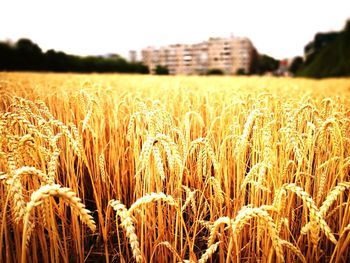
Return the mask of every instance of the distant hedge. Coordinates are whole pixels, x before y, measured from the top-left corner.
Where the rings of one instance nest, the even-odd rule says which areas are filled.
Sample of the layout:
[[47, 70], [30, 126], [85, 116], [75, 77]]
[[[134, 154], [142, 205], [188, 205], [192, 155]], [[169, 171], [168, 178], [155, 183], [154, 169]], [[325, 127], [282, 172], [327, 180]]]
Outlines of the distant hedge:
[[79, 72], [83, 73], [96, 72], [140, 73], [145, 74], [149, 73], [148, 67], [139, 62], [131, 63], [117, 55], [107, 57], [97, 56], [90, 56], [84, 57], [66, 54], [63, 52], [58, 52], [54, 50], [48, 50], [47, 52], [43, 52], [39, 46], [28, 39], [21, 39], [13, 44], [4, 42], [0, 42], [0, 70], [4, 71], [42, 71], [65, 72]]

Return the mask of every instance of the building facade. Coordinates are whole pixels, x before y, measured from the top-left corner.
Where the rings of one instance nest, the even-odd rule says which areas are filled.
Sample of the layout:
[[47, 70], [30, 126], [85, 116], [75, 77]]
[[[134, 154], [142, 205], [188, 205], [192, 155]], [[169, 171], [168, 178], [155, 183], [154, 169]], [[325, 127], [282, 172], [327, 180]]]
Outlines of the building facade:
[[177, 44], [166, 46], [160, 48], [148, 47], [141, 51], [142, 62], [149, 67], [151, 73], [155, 73], [155, 68], [159, 65], [167, 67], [170, 74], [177, 75], [192, 75], [205, 74], [212, 69], [218, 69], [229, 75], [236, 74], [238, 70], [239, 70], [249, 73], [253, 57], [254, 47], [251, 41], [247, 38], [242, 38], [233, 37], [229, 38], [211, 38], [207, 41], [194, 44]]
[[136, 50], [130, 50], [129, 53], [129, 58], [130, 62], [136, 62], [137, 60], [137, 54]]

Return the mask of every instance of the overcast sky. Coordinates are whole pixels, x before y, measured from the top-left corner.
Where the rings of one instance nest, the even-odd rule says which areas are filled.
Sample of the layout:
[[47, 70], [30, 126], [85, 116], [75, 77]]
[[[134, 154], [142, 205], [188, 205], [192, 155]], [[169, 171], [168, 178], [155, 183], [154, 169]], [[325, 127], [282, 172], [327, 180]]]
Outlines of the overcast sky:
[[316, 32], [325, 32], [333, 30], [339, 30], [344, 27], [346, 19], [350, 18], [350, 0], [265, 0], [230, 0], [201, 1], [189, 0], [138, 0], [111, 1], [105, 0], [62, 0], [58, 1], [44, 0], [0, 0], [0, 40], [16, 40], [23, 37], [29, 38], [39, 45], [44, 51], [50, 48], [72, 54], [85, 55], [94, 55], [112, 53], [117, 53], [126, 57], [130, 48], [138, 51], [147, 46], [159, 46], [177, 43], [195, 43], [213, 37], [245, 36], [250, 38], [259, 52], [267, 54], [279, 59], [292, 57], [303, 54], [303, 48], [314, 36]]

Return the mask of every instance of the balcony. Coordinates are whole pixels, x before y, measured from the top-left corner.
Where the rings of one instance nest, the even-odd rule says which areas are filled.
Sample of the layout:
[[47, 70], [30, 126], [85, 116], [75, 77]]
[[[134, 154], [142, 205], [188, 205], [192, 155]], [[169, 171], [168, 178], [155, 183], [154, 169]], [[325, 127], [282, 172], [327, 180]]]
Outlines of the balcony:
[[192, 60], [192, 56], [189, 55], [185, 55], [183, 58], [184, 61], [191, 61]]

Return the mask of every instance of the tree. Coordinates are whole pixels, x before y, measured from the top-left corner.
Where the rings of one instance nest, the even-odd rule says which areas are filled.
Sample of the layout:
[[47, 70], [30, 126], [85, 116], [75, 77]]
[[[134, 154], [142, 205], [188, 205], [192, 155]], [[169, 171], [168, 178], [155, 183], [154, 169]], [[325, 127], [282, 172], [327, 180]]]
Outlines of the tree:
[[344, 32], [348, 32], [349, 34], [350, 30], [350, 18], [348, 21], [347, 19], [346, 25], [345, 25], [343, 30]]
[[350, 76], [350, 23], [348, 20], [343, 30], [339, 32], [321, 33], [317, 33], [314, 38], [305, 48], [305, 54], [306, 59], [301, 68], [299, 68], [296, 74], [297, 76], [318, 78]]
[[274, 59], [274, 58], [264, 54], [255, 54], [257, 55], [253, 56], [253, 60], [252, 64], [251, 73], [256, 74], [264, 74], [268, 72], [272, 72], [278, 69], [279, 67], [279, 60]]
[[4, 43], [0, 42], [0, 70], [13, 70], [13, 54], [14, 52], [11, 46], [6, 43]]
[[259, 65], [261, 73], [271, 72], [277, 70], [279, 66], [279, 61], [267, 55], [261, 55], [259, 58]]
[[155, 74], [160, 75], [169, 75], [169, 71], [167, 67], [159, 65], [157, 65], [155, 70]]
[[296, 74], [298, 70], [300, 70], [304, 62], [302, 57], [298, 56], [294, 58], [289, 68], [289, 71], [293, 73], [294, 74]]
[[18, 40], [14, 47], [15, 52], [14, 53], [14, 60], [16, 65], [16, 69], [19, 70], [42, 70], [43, 66], [42, 64], [43, 62], [43, 54], [41, 48], [30, 40], [28, 39], [21, 39], [19, 40]]

